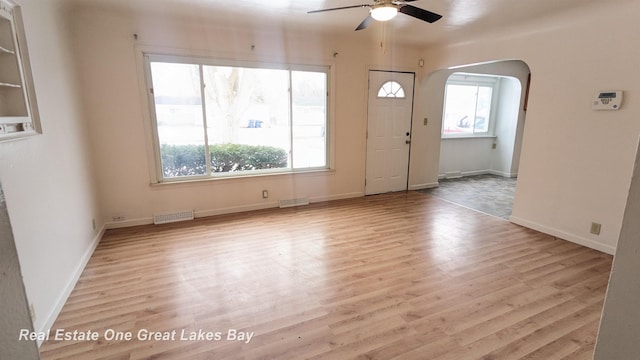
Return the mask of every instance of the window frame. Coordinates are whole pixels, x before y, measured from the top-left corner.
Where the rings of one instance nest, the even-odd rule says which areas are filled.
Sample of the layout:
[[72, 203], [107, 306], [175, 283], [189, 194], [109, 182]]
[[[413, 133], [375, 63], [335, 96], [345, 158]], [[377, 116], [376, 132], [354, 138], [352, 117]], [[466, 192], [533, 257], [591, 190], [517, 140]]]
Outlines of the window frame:
[[[218, 180], [225, 179], [258, 177], [262, 176], [320, 172], [324, 172], [333, 170], [334, 159], [333, 150], [334, 146], [333, 135], [333, 87], [332, 76], [334, 72], [334, 65], [289, 64], [270, 62], [260, 62], [224, 59], [215, 57], [158, 53], [142, 51], [142, 61], [145, 90], [148, 105], [151, 143], [153, 154], [153, 177], [150, 184], [163, 184]], [[325, 139], [324, 143], [325, 153], [325, 165], [316, 167], [294, 168], [292, 161], [289, 167], [283, 168], [233, 172], [212, 172], [210, 167], [208, 150], [206, 153], [207, 173], [199, 175], [164, 178], [163, 171], [161, 149], [153, 87], [151, 63], [156, 62], [183, 64], [191, 64], [201, 66], [219, 66], [279, 70], [289, 71], [289, 83], [291, 87], [291, 71], [303, 71], [323, 73], [326, 75], [325, 128]], [[293, 160], [293, 106], [291, 92], [289, 92], [289, 124], [291, 143], [289, 159]], [[207, 132], [206, 114], [204, 118], [203, 133]]]
[[[8, 26], [8, 32], [3, 33], [3, 40], [0, 49], [1, 56], [13, 57], [15, 66], [9, 66], [10, 70], [4, 72], [3, 78], [0, 79], [0, 86], [7, 90], [15, 91], [14, 96], [19, 92], [18, 99], [24, 106], [23, 111], [19, 111], [13, 114], [0, 113], [0, 142], [26, 138], [35, 135], [42, 134], [42, 129], [36, 96], [30, 59], [21, 6], [13, 0], [0, 0], [0, 17], [5, 24], [5, 31]], [[4, 76], [15, 77], [9, 81], [5, 81]]]
[[[446, 80], [444, 88], [444, 97], [442, 114], [441, 137], [443, 139], [477, 138], [495, 137], [495, 122], [500, 89], [501, 76], [479, 74], [461, 73], [453, 73]], [[460, 133], [444, 133], [445, 121], [445, 116], [447, 108], [446, 100], [449, 85], [473, 86], [482, 87], [488, 87], [492, 89], [491, 100], [491, 108], [488, 122], [488, 128], [486, 132]]]
[[[406, 92], [403, 86], [398, 82], [394, 80], [389, 80], [382, 84], [379, 88], [377, 96], [378, 99], [406, 99]], [[393, 90], [393, 86], [396, 85], [398, 86], [398, 90], [394, 92], [388, 92], [384, 86], [389, 85]], [[380, 93], [384, 90], [385, 95], [381, 97]], [[401, 95], [397, 96], [398, 93], [401, 93]]]

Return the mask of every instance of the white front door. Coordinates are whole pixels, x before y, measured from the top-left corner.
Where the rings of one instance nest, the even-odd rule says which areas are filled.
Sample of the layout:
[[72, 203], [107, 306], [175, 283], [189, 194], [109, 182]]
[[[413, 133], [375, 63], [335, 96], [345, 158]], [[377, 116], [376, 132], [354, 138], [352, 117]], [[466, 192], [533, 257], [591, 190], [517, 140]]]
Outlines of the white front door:
[[367, 147], [365, 191], [367, 195], [406, 190], [408, 176], [414, 84], [415, 74], [372, 70], [369, 74]]

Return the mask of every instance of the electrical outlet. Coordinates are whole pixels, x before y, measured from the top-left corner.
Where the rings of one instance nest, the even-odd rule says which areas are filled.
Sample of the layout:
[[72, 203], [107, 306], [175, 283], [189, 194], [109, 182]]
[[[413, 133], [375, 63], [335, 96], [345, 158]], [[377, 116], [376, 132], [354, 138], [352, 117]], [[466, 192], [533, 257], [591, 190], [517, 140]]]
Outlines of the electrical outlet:
[[495, 143], [492, 144], [492, 149], [496, 149], [497, 148], [497, 144]]
[[269, 197], [269, 193], [268, 190], [263, 190], [262, 193], [262, 197], [265, 199]]
[[423, 120], [423, 123], [426, 127], [428, 124], [428, 119], [426, 116]]
[[112, 219], [113, 222], [119, 222], [127, 220], [125, 216], [113, 216]]
[[591, 224], [590, 233], [595, 235], [599, 235], [601, 231], [601, 224], [593, 222]]

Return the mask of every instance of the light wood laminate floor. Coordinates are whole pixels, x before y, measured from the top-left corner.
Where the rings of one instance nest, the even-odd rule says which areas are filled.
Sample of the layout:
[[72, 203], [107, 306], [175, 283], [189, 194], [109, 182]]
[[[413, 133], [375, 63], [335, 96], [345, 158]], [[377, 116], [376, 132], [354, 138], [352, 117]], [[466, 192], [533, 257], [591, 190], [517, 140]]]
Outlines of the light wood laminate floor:
[[[404, 192], [337, 201], [287, 209], [277, 209], [199, 219], [191, 222], [159, 226], [148, 226], [108, 231], [96, 250], [41, 349], [42, 359], [428, 359], [432, 360], [497, 359], [591, 359], [610, 268], [612, 257], [418, 192]], [[97, 341], [53, 340], [53, 333], [60, 330], [98, 333]], [[145, 340], [149, 332], [154, 331], [170, 340]], [[132, 335], [132, 340], [107, 340], [116, 333]], [[180, 340], [198, 332], [214, 339]]]

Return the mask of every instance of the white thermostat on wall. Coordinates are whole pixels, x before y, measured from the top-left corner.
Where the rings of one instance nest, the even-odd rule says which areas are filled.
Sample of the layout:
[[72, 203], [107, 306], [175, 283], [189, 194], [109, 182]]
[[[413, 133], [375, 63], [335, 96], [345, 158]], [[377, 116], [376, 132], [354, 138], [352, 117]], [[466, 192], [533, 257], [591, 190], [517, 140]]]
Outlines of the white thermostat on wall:
[[621, 91], [605, 91], [596, 93], [592, 105], [592, 110], [618, 110], [620, 107], [622, 102], [623, 92]]

